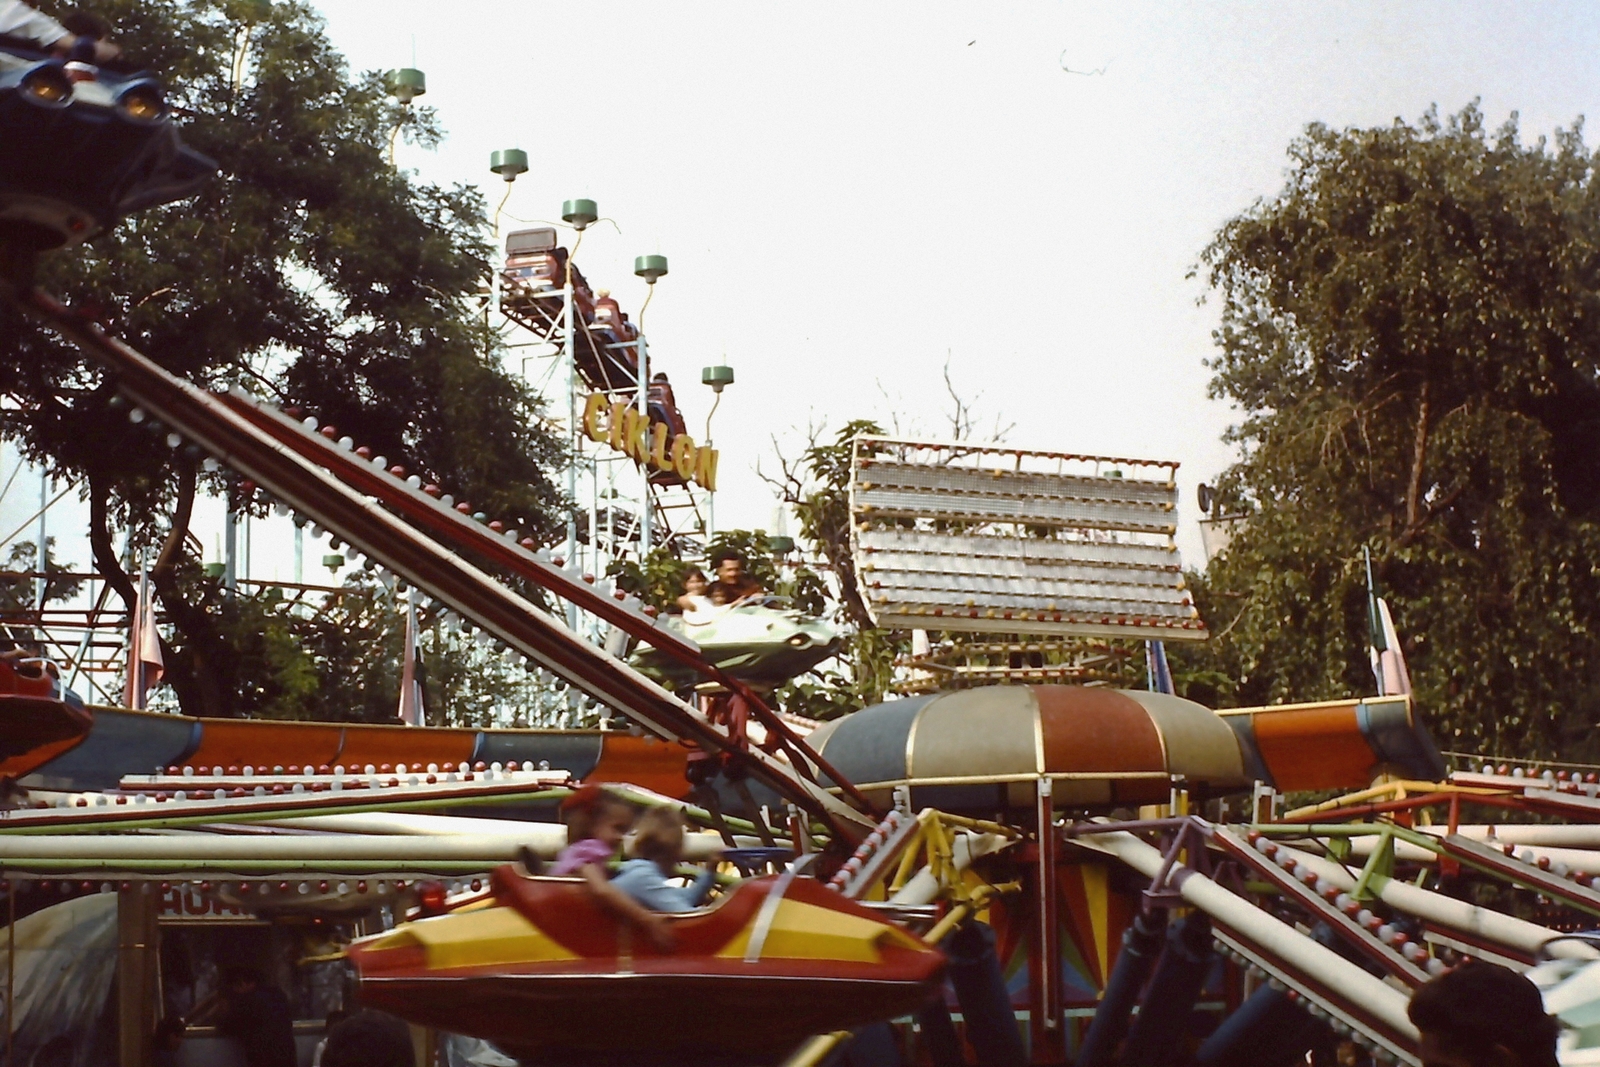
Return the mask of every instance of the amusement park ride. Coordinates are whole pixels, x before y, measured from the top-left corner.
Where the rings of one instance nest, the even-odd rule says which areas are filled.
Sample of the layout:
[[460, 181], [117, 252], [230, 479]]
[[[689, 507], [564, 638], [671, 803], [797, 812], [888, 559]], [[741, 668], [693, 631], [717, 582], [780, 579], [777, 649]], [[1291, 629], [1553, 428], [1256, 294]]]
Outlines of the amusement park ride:
[[[122, 213], [187, 195], [210, 167], [181, 145], [151, 78], [121, 80], [13, 46], [0, 50], [0, 133], [37, 151], [0, 153], [0, 296], [73, 342], [115, 382], [122, 401], [233, 471], [239, 485], [325, 527], [386, 572], [478, 625], [508, 650], [632, 724], [620, 731], [480, 730], [200, 719], [78, 704], [46, 663], [0, 662], [0, 887], [7, 910], [6, 1063], [89, 1019], [41, 989], [54, 937], [111, 946], [97, 990], [116, 993], [116, 1055], [127, 1065], [153, 1063], [152, 1032], [171, 1002], [175, 955], [210, 928], [300, 932], [295, 968], [348, 974], [350, 1002], [381, 1007], [427, 1030], [486, 1039], [532, 1063], [815, 1064], [842, 1050], [856, 1062], [1279, 1065], [1304, 1062], [1419, 1063], [1406, 997], [1429, 976], [1472, 956], [1527, 969], [1568, 1024], [1563, 1063], [1600, 1063], [1600, 948], [1565, 931], [1600, 915], [1600, 781], [1502, 766], [1449, 773], [1406, 695], [1216, 712], [1168, 693], [1048, 684], [973, 686], [885, 702], [824, 725], [794, 723], [764, 705], [761, 685], [830, 648], [833, 636], [788, 619], [786, 664], [730, 646], [711, 656], [684, 622], [669, 624], [502, 523], [466, 513], [399, 467], [379, 466], [334, 430], [240, 392], [210, 393], [177, 378], [28, 282], [30, 257], [108, 229]], [[863, 596], [884, 626], [1024, 635], [1201, 638], [1170, 543], [1176, 497], [1169, 464], [864, 438], [856, 444], [852, 495]], [[690, 860], [725, 846], [724, 891], [712, 905], [670, 918], [675, 947], [650, 947], [596, 905], [582, 883], [531, 870], [566, 843], [550, 809], [579, 782], [600, 782], [642, 805], [676, 804], [708, 832], [691, 835]], [[699, 478], [682, 425], [612, 401], [641, 392], [627, 317], [585, 288], [555, 244], [541, 237], [511, 247], [500, 300], [539, 329], [556, 324], [596, 395], [594, 433], [616, 427], [665, 478]], [[647, 677], [608, 644], [515, 593], [509, 577], [624, 634], [672, 689]], [[696, 685], [716, 687], [748, 710], [737, 724], [678, 695]], [[1470, 902], [1483, 887], [1538, 909], [1539, 922]], [[190, 1028], [185, 1062], [219, 1062], [203, 1026]], [[1356, 791], [1286, 812], [1287, 792]], [[1471, 824], [1466, 816], [1497, 811], [1512, 822]]]

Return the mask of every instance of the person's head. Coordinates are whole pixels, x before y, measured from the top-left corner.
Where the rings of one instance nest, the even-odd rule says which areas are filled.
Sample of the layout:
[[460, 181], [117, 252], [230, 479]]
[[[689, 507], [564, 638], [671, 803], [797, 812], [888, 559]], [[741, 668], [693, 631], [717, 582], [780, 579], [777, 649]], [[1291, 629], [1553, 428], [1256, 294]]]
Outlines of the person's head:
[[714, 570], [719, 581], [726, 582], [735, 582], [743, 578], [745, 562], [740, 553], [730, 550], [724, 550], [715, 554], [712, 559]]
[[103, 40], [111, 36], [111, 25], [103, 18], [85, 10], [72, 10], [61, 19], [62, 26], [76, 36]]
[[685, 824], [679, 809], [663, 806], [649, 809], [639, 818], [631, 848], [632, 855], [654, 862], [664, 874], [671, 875], [682, 858], [685, 839]]
[[342, 1008], [336, 1008], [329, 1011], [324, 1018], [324, 1031], [325, 1035], [341, 1022], [350, 1017], [350, 1012]]
[[569, 843], [591, 838], [599, 840], [615, 848], [619, 847], [634, 822], [634, 808], [624, 800], [594, 783], [585, 783], [562, 802], [561, 809], [567, 823]]
[[1545, 1010], [1540, 993], [1530, 980], [1506, 968], [1484, 962], [1471, 962], [1437, 977], [1415, 991], [1407, 1015], [1422, 1034], [1419, 1049], [1423, 1067], [1557, 1067], [1555, 1048], [1559, 1025]]
[[684, 578], [684, 589], [688, 595], [703, 595], [708, 587], [708, 582], [704, 572], [697, 568], [690, 568]]
[[370, 1010], [359, 1012], [341, 1021], [329, 1029], [321, 1061], [322, 1067], [412, 1067], [415, 1062], [411, 1035], [408, 1027], [402, 1020], [384, 1013]]

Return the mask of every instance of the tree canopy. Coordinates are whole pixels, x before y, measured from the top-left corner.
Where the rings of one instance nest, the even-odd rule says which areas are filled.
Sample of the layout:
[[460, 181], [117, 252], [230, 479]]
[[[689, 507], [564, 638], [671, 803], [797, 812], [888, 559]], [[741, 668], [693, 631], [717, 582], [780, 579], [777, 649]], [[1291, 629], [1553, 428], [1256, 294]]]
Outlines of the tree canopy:
[[[55, 255], [41, 267], [41, 280], [173, 372], [207, 386], [242, 384], [293, 404], [491, 512], [516, 518], [537, 536], [559, 527], [560, 495], [548, 476], [562, 447], [543, 425], [535, 395], [501, 367], [502, 351], [483, 314], [478, 291], [489, 270], [483, 202], [476, 189], [433, 187], [389, 166], [385, 154], [393, 130], [427, 145], [443, 136], [431, 111], [390, 102], [379, 74], [352, 77], [309, 4], [240, 0], [91, 0], [81, 6], [107, 19], [131, 57], [162, 74], [188, 142], [220, 163], [219, 175], [193, 200], [140, 214], [86, 247]], [[127, 601], [134, 595], [113, 530], [128, 530], [136, 552], [149, 545], [152, 578], [175, 630], [169, 675], [187, 712], [228, 716], [242, 710], [240, 694], [299, 681], [245, 676], [252, 664], [196, 567], [196, 548], [185, 539], [196, 491], [228, 492], [226, 473], [206, 474], [191, 451], [168, 449], [163, 436], [132, 425], [110, 405], [115, 386], [56, 336], [0, 312], [0, 434], [88, 496], [95, 565]]]
[[1370, 545], [1380, 589], [1393, 606], [1422, 711], [1446, 747], [1540, 755], [1595, 751], [1594, 728], [1600, 709], [1600, 543], [1600, 183], [1580, 126], [1528, 144], [1521, 139], [1515, 117], [1491, 132], [1476, 105], [1442, 120], [1432, 110], [1417, 123], [1341, 131], [1314, 124], [1290, 146], [1286, 186], [1225, 225], [1203, 255], [1203, 268], [1222, 303], [1211, 395], [1234, 402], [1242, 418], [1229, 434], [1242, 455], [1220, 481], [1221, 511], [1242, 515], [1231, 545], [1195, 583], [1214, 638], [1206, 650], [1184, 654], [1186, 666], [1206, 670], [1224, 704], [1254, 704], [1371, 692], [1362, 549]]

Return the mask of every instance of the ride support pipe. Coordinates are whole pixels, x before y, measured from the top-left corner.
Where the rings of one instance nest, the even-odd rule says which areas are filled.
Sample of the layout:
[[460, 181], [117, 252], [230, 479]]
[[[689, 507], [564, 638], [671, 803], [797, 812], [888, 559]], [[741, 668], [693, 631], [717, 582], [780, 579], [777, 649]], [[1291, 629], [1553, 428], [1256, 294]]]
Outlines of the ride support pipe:
[[[1542, 948], [1552, 956], [1577, 959], [1600, 959], [1600, 951], [1583, 942], [1557, 939], [1563, 935], [1546, 927], [1421, 888], [1399, 879], [1374, 879], [1369, 884], [1384, 903], [1395, 909], [1425, 920], [1528, 955], [1537, 954]], [[1347, 891], [1355, 888], [1357, 877], [1340, 863], [1279, 843], [1279, 853], [1289, 855], [1341, 889]]]
[[[1300, 972], [1310, 976], [1349, 1005], [1356, 1005], [1396, 1038], [1414, 1048], [1420, 1036], [1406, 1015], [1407, 996], [1198, 872], [1187, 870], [1177, 889], [1183, 899]], [[1073, 842], [1116, 858], [1147, 877], [1154, 878], [1162, 871], [1164, 860], [1162, 852], [1127, 831], [1077, 835]]]

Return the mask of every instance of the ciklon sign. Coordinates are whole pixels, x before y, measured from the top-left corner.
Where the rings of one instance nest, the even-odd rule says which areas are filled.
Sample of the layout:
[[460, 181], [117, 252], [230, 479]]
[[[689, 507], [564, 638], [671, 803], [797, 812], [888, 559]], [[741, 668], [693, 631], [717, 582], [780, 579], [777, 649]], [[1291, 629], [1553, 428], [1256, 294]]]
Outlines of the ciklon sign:
[[653, 420], [625, 401], [613, 401], [604, 393], [593, 393], [587, 398], [582, 425], [589, 439], [621, 451], [637, 463], [663, 473], [674, 474], [686, 482], [694, 482], [709, 491], [715, 492], [718, 455], [717, 449], [698, 445], [688, 434], [671, 435], [668, 426], [659, 420]]

